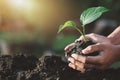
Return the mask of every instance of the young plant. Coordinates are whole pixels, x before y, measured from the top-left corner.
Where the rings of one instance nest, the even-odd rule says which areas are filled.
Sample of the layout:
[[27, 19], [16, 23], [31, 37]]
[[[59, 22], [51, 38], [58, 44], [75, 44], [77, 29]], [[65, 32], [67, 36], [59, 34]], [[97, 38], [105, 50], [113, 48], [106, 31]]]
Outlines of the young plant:
[[82, 30], [81, 30], [76, 26], [75, 22], [71, 21], [67, 21], [63, 24], [65, 25], [60, 25], [59, 28], [58, 33], [60, 33], [64, 28], [71, 27], [77, 30], [84, 38], [84, 42], [88, 41], [87, 40], [87, 38], [85, 36], [85, 26], [90, 23], [94, 21], [99, 18], [102, 14], [108, 11], [108, 9], [104, 7], [100, 7], [102, 6], [98, 7], [93, 7], [88, 9], [84, 11], [83, 12], [80, 17], [80, 21], [82, 25]]

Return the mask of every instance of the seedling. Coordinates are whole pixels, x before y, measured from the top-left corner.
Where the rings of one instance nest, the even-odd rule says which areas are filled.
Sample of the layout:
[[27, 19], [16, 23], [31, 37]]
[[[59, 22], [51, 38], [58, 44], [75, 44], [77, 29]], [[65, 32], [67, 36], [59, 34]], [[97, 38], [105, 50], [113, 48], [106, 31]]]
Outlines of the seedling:
[[100, 7], [93, 7], [88, 9], [84, 11], [83, 12], [80, 17], [80, 21], [82, 25], [80, 26], [82, 26], [82, 30], [81, 30], [76, 26], [75, 22], [71, 21], [67, 21], [63, 24], [65, 25], [60, 25], [59, 28], [58, 33], [60, 33], [64, 28], [71, 27], [77, 30], [84, 38], [84, 42], [88, 41], [87, 40], [87, 38], [85, 36], [85, 26], [90, 23], [94, 21], [99, 18], [102, 14], [108, 11], [108, 9], [104, 7], [98, 6]]

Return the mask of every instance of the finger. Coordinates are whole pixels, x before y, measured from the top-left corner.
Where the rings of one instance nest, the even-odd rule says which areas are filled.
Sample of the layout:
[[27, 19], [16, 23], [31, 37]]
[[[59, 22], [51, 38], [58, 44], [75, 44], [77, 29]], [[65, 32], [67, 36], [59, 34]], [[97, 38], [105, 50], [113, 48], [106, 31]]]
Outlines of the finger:
[[83, 72], [85, 72], [85, 69], [83, 68], [81, 68], [71, 63], [69, 63], [69, 67], [70, 67], [76, 70]]
[[85, 69], [83, 68], [81, 68], [77, 66], [76, 69], [77, 70], [82, 72], [83, 74], [85, 71]]
[[[85, 35], [85, 37], [89, 40], [90, 40], [95, 43], [101, 43], [105, 42], [110, 43], [110, 40], [104, 36], [103, 36], [96, 34], [93, 33]], [[84, 36], [81, 36], [81, 37], [76, 40], [77, 41], [83, 41], [84, 40]]]
[[[89, 59], [91, 62], [82, 63], [73, 59], [73, 58], [71, 62], [73, 64], [78, 67], [82, 69], [86, 68], [85, 69], [98, 69], [100, 67], [100, 63], [97, 63], [96, 62], [94, 63], [94, 61], [92, 61]], [[94, 64], [92, 64], [93, 62]], [[98, 61], [97, 61], [98, 62]]]
[[98, 65], [90, 64], [86, 64], [85, 62], [84, 67], [86, 69], [98, 69], [100, 67]]
[[101, 64], [101, 56], [87, 56], [86, 58], [86, 62], [85, 60], [86, 64], [90, 64], [99, 65]]
[[70, 63], [69, 62], [68, 66], [74, 69], [76, 69], [76, 66], [74, 64]]
[[106, 38], [106, 37], [96, 34], [93, 33], [85, 35], [88, 40], [90, 40], [95, 43], [99, 43], [108, 42], [109, 44], [109, 39]]
[[97, 51], [101, 51], [106, 47], [102, 44], [100, 43], [96, 43], [98, 44], [88, 46], [88, 47], [82, 50], [82, 53], [85, 54], [90, 54]]
[[82, 63], [78, 61], [74, 60], [74, 63], [71, 63], [78, 67], [82, 69], [85, 69], [83, 68], [88, 69], [95, 69], [99, 68], [98, 65], [99, 64], [92, 64]]
[[73, 64], [80, 67], [80, 68], [84, 68], [84, 64], [78, 61], [73, 58], [69, 57], [71, 58], [68, 58], [68, 62], [69, 61]]
[[88, 34], [84, 36], [88, 38], [87, 39], [92, 41], [93, 42], [100, 42], [96, 39], [99, 37], [96, 37], [96, 34], [93, 33], [89, 34]]
[[64, 50], [67, 52], [69, 52], [70, 49], [74, 48], [75, 43], [73, 43], [71, 44], [67, 46], [66, 46]]
[[74, 64], [75, 63], [75, 59], [71, 57], [69, 57], [68, 60], [69, 61]]
[[81, 62], [84, 63], [85, 63], [86, 59], [86, 58], [87, 57], [76, 54], [72, 54], [71, 56], [76, 60]]
[[78, 62], [80, 61], [75, 61], [74, 64], [75, 65], [82, 69], [84, 68], [84, 63]]

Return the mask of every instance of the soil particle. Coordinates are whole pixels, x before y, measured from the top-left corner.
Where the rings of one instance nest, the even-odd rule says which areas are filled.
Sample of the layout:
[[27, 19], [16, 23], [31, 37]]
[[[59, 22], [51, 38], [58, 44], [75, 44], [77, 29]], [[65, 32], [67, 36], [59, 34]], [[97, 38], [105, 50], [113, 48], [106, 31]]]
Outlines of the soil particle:
[[[74, 44], [74, 46], [68, 50], [70, 51], [66, 53], [68, 57], [72, 55], [70, 54], [78, 54], [83, 55], [81, 51], [86, 48], [86, 47], [94, 44], [92, 41], [86, 41], [88, 42], [80, 41], [75, 41]], [[92, 54], [84, 55], [87, 56], [95, 56], [99, 54], [99, 52], [93, 52]]]
[[62, 60], [61, 57], [57, 56], [42, 56], [42, 57], [38, 59], [37, 57], [30, 55], [6, 55], [8, 56], [3, 55], [5, 56], [0, 56], [0, 80], [120, 80], [120, 69], [108, 69], [103, 71], [101, 70], [94, 70], [88, 71], [84, 73], [79, 73], [81, 72], [72, 69], [68, 67], [68, 63]]

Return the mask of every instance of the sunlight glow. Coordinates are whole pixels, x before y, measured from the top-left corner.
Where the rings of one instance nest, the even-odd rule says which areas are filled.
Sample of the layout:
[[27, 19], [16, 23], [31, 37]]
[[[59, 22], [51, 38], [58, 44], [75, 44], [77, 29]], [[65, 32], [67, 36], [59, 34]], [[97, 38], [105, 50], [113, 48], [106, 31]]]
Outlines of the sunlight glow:
[[27, 0], [11, 0], [11, 4], [15, 7], [24, 8], [27, 6]]

